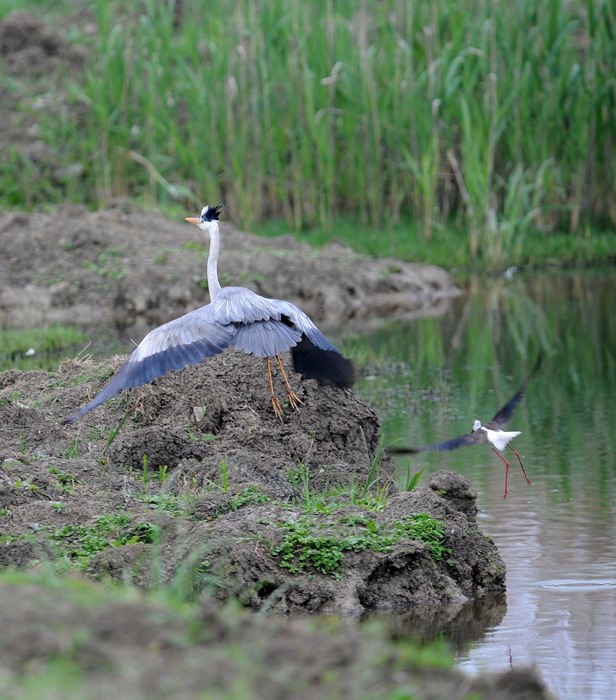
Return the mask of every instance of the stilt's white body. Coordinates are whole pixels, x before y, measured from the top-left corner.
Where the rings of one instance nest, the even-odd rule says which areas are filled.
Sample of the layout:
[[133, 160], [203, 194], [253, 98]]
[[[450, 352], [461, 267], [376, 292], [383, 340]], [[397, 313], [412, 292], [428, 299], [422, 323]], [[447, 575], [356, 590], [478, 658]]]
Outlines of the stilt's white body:
[[521, 431], [512, 431], [508, 432], [500, 430], [501, 429], [494, 431], [482, 426], [481, 429], [486, 433], [488, 442], [500, 451], [504, 450], [510, 441], [521, 434]]

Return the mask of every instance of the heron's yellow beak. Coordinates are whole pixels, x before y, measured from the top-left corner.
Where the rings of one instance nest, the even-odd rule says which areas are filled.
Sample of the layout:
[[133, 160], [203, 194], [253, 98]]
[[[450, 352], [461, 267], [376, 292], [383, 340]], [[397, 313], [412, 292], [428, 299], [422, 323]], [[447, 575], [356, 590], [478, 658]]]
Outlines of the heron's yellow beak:
[[196, 217], [186, 217], [185, 220], [190, 223], [199, 225], [198, 224], [201, 222], [201, 219]]

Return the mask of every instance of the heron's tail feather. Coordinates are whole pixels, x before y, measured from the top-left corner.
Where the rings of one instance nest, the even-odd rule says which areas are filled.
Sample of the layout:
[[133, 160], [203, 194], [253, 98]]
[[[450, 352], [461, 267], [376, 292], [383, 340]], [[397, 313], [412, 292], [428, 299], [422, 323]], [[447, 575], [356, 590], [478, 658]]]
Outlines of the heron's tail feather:
[[299, 343], [291, 349], [294, 367], [295, 371], [310, 379], [315, 379], [321, 383], [330, 382], [339, 387], [344, 388], [351, 387], [355, 380], [355, 370], [352, 362], [335, 350], [325, 350], [317, 347], [304, 335]]

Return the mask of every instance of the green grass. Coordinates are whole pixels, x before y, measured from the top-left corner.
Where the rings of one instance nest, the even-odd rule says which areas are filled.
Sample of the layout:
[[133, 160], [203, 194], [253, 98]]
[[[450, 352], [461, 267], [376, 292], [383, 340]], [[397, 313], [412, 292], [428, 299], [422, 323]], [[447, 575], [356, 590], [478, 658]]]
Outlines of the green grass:
[[[610, 0], [480, 2], [400, 3], [394, 0], [337, 3], [278, 0], [195, 0], [177, 14], [173, 3], [143, 0], [135, 10], [122, 3], [99, 0], [89, 5], [97, 31], [86, 37], [73, 27], [71, 41], [89, 44], [86, 73], [73, 77], [69, 92], [74, 109], [41, 116], [40, 132], [66, 166], [78, 162], [85, 168], [80, 180], [47, 179], [13, 153], [2, 179], [11, 184], [2, 204], [33, 206], [69, 198], [97, 205], [121, 194], [161, 205], [196, 209], [202, 200], [225, 202], [233, 219], [246, 228], [268, 219], [282, 219], [291, 230], [340, 231], [339, 221], [352, 221], [350, 237], [359, 223], [373, 231], [365, 245], [381, 254], [386, 247], [401, 250], [400, 256], [455, 266], [475, 257], [518, 264], [534, 249], [557, 255], [598, 257], [597, 249], [552, 242], [552, 234], [562, 230], [583, 237], [589, 226], [605, 232], [616, 222], [615, 176], [616, 100], [612, 79], [616, 58], [616, 13]], [[28, 5], [42, 15], [68, 11], [69, 4], [41, 0]], [[525, 236], [538, 239], [525, 249]]]
[[347, 218], [340, 218], [333, 221], [330, 225], [295, 231], [283, 220], [270, 220], [255, 224], [253, 232], [269, 237], [275, 237], [292, 234], [298, 240], [319, 248], [334, 240], [339, 239], [358, 252], [379, 258], [391, 257], [412, 262], [437, 265], [450, 269], [471, 270], [476, 267], [485, 270], [500, 271], [512, 265], [533, 267], [562, 266], [587, 266], [616, 261], [616, 237], [612, 232], [586, 229], [579, 233], [558, 231], [548, 232], [532, 229], [518, 235], [507, 248], [503, 248], [498, 255], [473, 257], [468, 237], [454, 227], [440, 228], [434, 231], [429, 242], [422, 236], [418, 223], [408, 220], [379, 228], [359, 223]]
[[67, 525], [50, 533], [50, 540], [58, 547], [59, 555], [55, 564], [59, 570], [65, 570], [71, 568], [87, 569], [93, 556], [107, 548], [140, 543], [152, 543], [158, 538], [158, 527], [149, 523], [135, 523], [129, 513], [114, 515], [97, 515], [91, 525]]
[[344, 562], [345, 552], [359, 552], [368, 550], [378, 552], [389, 552], [396, 545], [402, 542], [419, 541], [424, 543], [433, 559], [439, 561], [452, 551], [444, 545], [444, 525], [438, 520], [424, 513], [409, 516], [400, 521], [386, 525], [379, 525], [371, 518], [360, 516], [344, 516], [331, 520], [323, 520], [305, 513], [296, 520], [282, 523], [280, 527], [284, 533], [282, 542], [274, 546], [269, 552], [273, 555], [279, 557], [280, 566], [294, 573], [300, 573], [307, 570], [327, 574], [337, 575]]
[[[85, 333], [73, 327], [56, 325], [48, 328], [34, 329], [0, 329], [0, 371], [13, 368], [20, 369], [44, 369], [48, 370], [57, 369], [59, 360], [82, 349], [87, 342], [88, 337]], [[29, 349], [34, 349], [35, 354], [27, 356]]]

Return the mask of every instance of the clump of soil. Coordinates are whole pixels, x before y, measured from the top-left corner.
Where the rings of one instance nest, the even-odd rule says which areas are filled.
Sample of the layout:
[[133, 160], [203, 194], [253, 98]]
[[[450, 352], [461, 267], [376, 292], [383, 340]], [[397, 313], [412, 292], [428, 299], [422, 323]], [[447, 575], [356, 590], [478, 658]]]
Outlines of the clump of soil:
[[76, 70], [83, 68], [84, 54], [80, 49], [70, 44], [60, 35], [43, 22], [29, 13], [15, 10], [0, 22], [0, 53], [8, 73], [18, 76], [29, 76], [40, 74], [48, 75], [50, 70], [60, 67], [64, 70], [72, 68]]
[[[207, 243], [198, 227], [170, 219], [155, 211], [146, 211], [126, 202], [121, 202], [94, 213], [73, 205], [60, 206], [52, 213], [16, 214], [0, 213], [0, 274], [4, 282], [0, 294], [0, 323], [14, 327], [29, 327], [61, 323], [136, 329], [136, 334], [209, 302], [206, 275]], [[222, 285], [245, 286], [267, 297], [288, 299], [328, 329], [381, 322], [382, 318], [407, 318], [446, 310], [451, 299], [459, 293], [448, 274], [440, 268], [385, 259], [376, 260], [357, 254], [341, 243], [333, 243], [318, 251], [288, 236], [268, 240], [241, 232], [228, 223], [221, 223], [222, 249], [219, 268]]]

